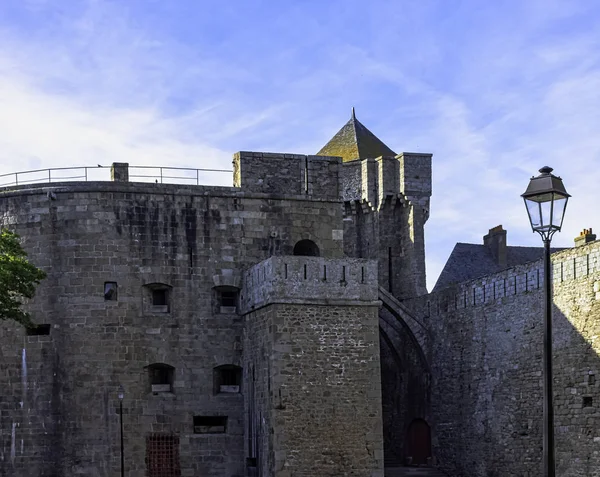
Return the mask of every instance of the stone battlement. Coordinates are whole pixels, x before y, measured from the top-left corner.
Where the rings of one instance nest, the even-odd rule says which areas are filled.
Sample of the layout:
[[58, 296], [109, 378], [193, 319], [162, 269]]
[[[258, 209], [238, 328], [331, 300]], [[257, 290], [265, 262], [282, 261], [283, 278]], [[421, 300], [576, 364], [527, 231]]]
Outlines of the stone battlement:
[[[441, 290], [428, 296], [429, 306], [429, 315], [444, 313], [453, 309], [461, 309], [489, 304], [499, 299], [510, 299], [515, 296], [535, 291], [543, 287], [544, 273], [542, 259], [501, 271], [495, 274], [461, 283]], [[600, 274], [600, 240], [585, 246], [565, 250], [552, 254], [552, 281], [555, 289], [559, 287], [564, 283], [589, 277], [596, 274]]]
[[385, 202], [385, 198], [389, 196], [401, 196], [408, 200], [421, 203], [422, 206], [428, 206], [428, 199], [431, 195], [431, 154], [409, 153], [404, 152], [395, 157], [382, 157], [356, 160], [342, 163], [342, 196], [345, 201], [354, 201], [365, 202], [374, 207], [378, 207]]
[[377, 262], [373, 260], [344, 258], [345, 259], [330, 259], [318, 257], [294, 256], [279, 256], [269, 258], [252, 267], [244, 274], [241, 301], [242, 312], [246, 313], [271, 303], [306, 303], [343, 304], [351, 301], [354, 305], [362, 302], [371, 305], [378, 299]]

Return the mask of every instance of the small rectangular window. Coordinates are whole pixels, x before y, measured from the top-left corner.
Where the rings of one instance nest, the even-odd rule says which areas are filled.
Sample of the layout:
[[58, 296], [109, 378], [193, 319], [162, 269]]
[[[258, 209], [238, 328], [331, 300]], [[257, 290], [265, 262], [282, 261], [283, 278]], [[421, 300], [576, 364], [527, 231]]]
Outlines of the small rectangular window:
[[583, 407], [592, 407], [593, 403], [593, 398], [591, 397], [583, 397]]
[[595, 374], [589, 374], [588, 377], [588, 385], [594, 385], [595, 383]]
[[168, 294], [166, 289], [156, 289], [152, 290], [152, 302], [153, 306], [166, 306], [168, 305], [168, 301], [167, 296]]
[[29, 336], [36, 336], [49, 335], [50, 333], [51, 325], [49, 324], [40, 324], [38, 325], [34, 325], [31, 327], [26, 329], [26, 334]]
[[236, 307], [237, 305], [237, 292], [233, 291], [224, 291], [220, 292], [220, 306], [225, 307]]
[[171, 313], [171, 303], [173, 299], [171, 286], [163, 283], [156, 282], [144, 285], [144, 292], [143, 301], [144, 311], [154, 314], [155, 313]]
[[160, 363], [155, 363], [148, 367], [151, 390], [153, 394], [172, 392], [172, 388], [174, 380], [174, 368], [168, 365]]
[[232, 386], [238, 386], [239, 384], [238, 373], [238, 369], [222, 369], [221, 372], [221, 385]]
[[167, 368], [162, 368], [154, 367], [150, 368], [151, 372], [151, 378], [152, 384], [170, 384], [170, 379], [171, 369]]
[[215, 394], [226, 393], [235, 394], [240, 392], [242, 377], [242, 368], [234, 365], [225, 365], [214, 368], [214, 374]]
[[226, 433], [227, 420], [227, 416], [193, 416], [193, 423], [194, 433], [197, 434], [222, 433]]
[[115, 282], [105, 282], [104, 285], [104, 299], [107, 301], [117, 301], [117, 283]]

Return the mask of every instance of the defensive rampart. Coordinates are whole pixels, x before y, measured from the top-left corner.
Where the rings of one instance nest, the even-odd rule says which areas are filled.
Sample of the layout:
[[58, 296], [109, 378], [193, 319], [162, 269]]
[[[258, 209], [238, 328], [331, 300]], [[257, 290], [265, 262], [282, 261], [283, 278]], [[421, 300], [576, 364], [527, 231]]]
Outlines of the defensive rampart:
[[[509, 475], [538, 475], [541, 471], [542, 424], [543, 270], [540, 261], [508, 269], [499, 273], [454, 286], [408, 303], [415, 310], [424, 310], [426, 324], [431, 331], [433, 421], [435, 454], [440, 464], [452, 474], [468, 477], [489, 477]], [[600, 461], [597, 453], [600, 393], [596, 378], [600, 370], [600, 294], [600, 242], [594, 243], [552, 254], [554, 304], [553, 311], [554, 338], [553, 343], [557, 475], [594, 477], [600, 475]]]

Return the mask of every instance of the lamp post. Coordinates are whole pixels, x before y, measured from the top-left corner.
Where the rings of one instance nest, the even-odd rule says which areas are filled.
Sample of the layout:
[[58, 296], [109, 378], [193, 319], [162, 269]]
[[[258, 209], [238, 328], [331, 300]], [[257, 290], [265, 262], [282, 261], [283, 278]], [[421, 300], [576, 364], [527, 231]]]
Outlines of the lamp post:
[[544, 307], [544, 338], [543, 361], [544, 371], [543, 375], [544, 391], [544, 412], [543, 443], [544, 477], [555, 477], [554, 432], [554, 421], [552, 379], [552, 302], [551, 275], [550, 244], [554, 233], [561, 230], [563, 220], [569, 195], [566, 191], [561, 178], [553, 175], [551, 167], [545, 166], [539, 170], [540, 176], [532, 177], [526, 191], [522, 194], [527, 210], [532, 230], [540, 234], [544, 244], [544, 288], [545, 292]]
[[120, 384], [118, 394], [119, 403], [120, 427], [120, 448], [121, 470], [121, 477], [124, 477], [124, 450], [123, 427], [123, 410], [124, 388]]

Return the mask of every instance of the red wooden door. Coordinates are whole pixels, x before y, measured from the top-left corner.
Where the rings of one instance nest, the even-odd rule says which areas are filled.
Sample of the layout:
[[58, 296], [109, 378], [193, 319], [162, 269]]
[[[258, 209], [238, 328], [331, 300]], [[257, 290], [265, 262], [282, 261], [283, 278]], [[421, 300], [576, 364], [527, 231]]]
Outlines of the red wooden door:
[[431, 455], [431, 437], [430, 428], [426, 421], [422, 419], [415, 419], [409, 426], [407, 438], [407, 456], [412, 457], [412, 465], [423, 465], [427, 464], [427, 460]]

